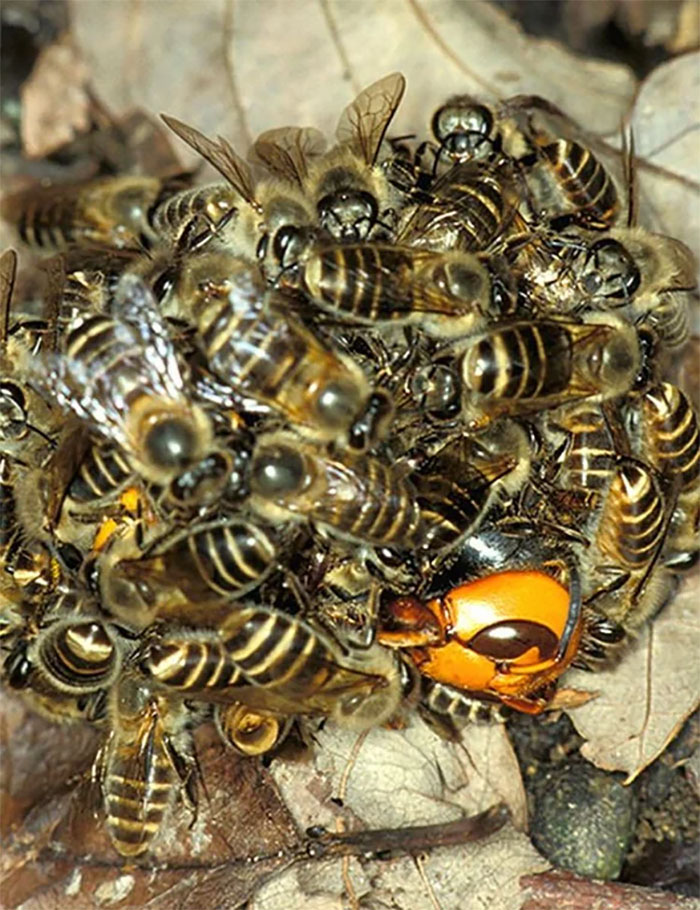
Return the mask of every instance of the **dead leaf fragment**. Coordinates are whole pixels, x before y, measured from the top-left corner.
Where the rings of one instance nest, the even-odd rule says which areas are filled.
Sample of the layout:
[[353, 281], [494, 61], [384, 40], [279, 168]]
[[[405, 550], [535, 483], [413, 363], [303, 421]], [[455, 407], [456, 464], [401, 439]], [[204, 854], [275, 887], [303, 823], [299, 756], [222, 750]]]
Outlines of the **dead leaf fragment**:
[[700, 51], [683, 56], [661, 65], [651, 73], [642, 85], [635, 103], [631, 124], [634, 136], [636, 153], [640, 159], [637, 171], [641, 220], [643, 226], [682, 240], [698, 255], [700, 239], [700, 157], [697, 150], [700, 133]]
[[[450, 94], [470, 92], [495, 99], [521, 93], [543, 94], [597, 134], [615, 133], [632, 102], [637, 82], [627, 66], [579, 57], [553, 42], [534, 40], [491, 3], [453, 0], [412, 0], [406, 3], [377, 4], [369, 0], [294, 0], [268, 0], [263, 4], [224, 0], [133, 4], [125, 16], [123, 5], [82, 0], [70, 4], [74, 35], [90, 67], [96, 91], [108, 107], [118, 113], [133, 106], [174, 115], [210, 135], [225, 135], [242, 154], [261, 131], [290, 124], [315, 126], [332, 136], [341, 111], [358, 91], [395, 69], [405, 73], [409, 90], [391, 132], [426, 131], [433, 110]], [[177, 47], [178, 53], [163, 54], [162, 47]]]
[[48, 155], [74, 138], [77, 133], [84, 132], [90, 127], [89, 98], [86, 88], [88, 69], [77, 48], [69, 38], [65, 36], [41, 51], [30, 76], [21, 89], [22, 112], [21, 133], [23, 148], [28, 158], [40, 158]]
[[596, 765], [607, 770], [626, 772], [630, 782], [660, 754], [700, 703], [700, 680], [697, 668], [697, 656], [700, 651], [700, 624], [698, 586], [699, 574], [695, 573], [687, 579], [681, 592], [654, 622], [646, 628], [632, 649], [614, 669], [593, 675], [579, 670], [568, 673], [565, 678], [568, 687], [595, 689], [600, 693], [598, 698], [571, 712], [571, 718], [578, 731], [587, 741], [582, 748], [582, 754]]

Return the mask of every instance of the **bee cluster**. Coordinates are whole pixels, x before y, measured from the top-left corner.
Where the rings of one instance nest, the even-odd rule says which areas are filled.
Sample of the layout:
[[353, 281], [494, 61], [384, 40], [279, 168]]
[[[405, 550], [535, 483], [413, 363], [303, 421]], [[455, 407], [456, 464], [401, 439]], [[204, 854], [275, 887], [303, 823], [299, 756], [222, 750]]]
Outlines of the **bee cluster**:
[[668, 379], [687, 334], [696, 263], [681, 242], [627, 224], [619, 186], [565, 117], [540, 98], [520, 97], [489, 107], [468, 96], [452, 97], [435, 113], [425, 142], [385, 138], [404, 91], [404, 78], [395, 73], [366, 88], [342, 114], [331, 149], [313, 128], [277, 128], [258, 137], [246, 163], [224, 139], [213, 140], [169, 117], [167, 125], [221, 173], [224, 181], [197, 188], [178, 178], [109, 177], [7, 197], [2, 210], [29, 246], [58, 253], [47, 265], [54, 290], [43, 317], [11, 312], [16, 254], [4, 253], [0, 390], [1, 602], [4, 683], [53, 720], [88, 721], [106, 731], [96, 763], [110, 838], [124, 857], [147, 851], [177, 793], [194, 799], [192, 729], [212, 718], [225, 742], [244, 755], [261, 755], [279, 745], [293, 723], [321, 717], [361, 730], [415, 706], [446, 735], [507, 709], [538, 714], [552, 702], [558, 678], [573, 663], [595, 669], [666, 602], [698, 551], [700, 448], [697, 414], [685, 393]]

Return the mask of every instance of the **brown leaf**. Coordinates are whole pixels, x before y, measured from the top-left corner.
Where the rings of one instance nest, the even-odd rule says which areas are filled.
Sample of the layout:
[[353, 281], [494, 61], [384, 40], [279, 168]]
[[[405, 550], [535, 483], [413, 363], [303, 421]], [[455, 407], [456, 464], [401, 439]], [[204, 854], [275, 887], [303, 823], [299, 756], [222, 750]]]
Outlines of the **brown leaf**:
[[[555, 43], [530, 38], [501, 11], [487, 3], [452, 0], [419, 0], [379, 5], [367, 0], [350, 3], [313, 0], [269, 0], [264, 4], [219, 0], [200, 2], [141, 3], [130, 7], [126, 16], [122, 5], [81, 2], [72, 3], [72, 20], [76, 39], [89, 63], [98, 95], [116, 112], [132, 106], [171, 114], [209, 134], [226, 136], [242, 154], [262, 130], [290, 124], [315, 126], [332, 135], [342, 110], [357, 92], [382, 76], [397, 69], [406, 75], [409, 90], [391, 132], [426, 131], [431, 111], [452, 92], [472, 92], [494, 98], [523, 93], [540, 93], [601, 134], [616, 132], [632, 101], [636, 81], [626, 66], [578, 57]], [[162, 53], [162, 46], [177, 47], [177, 54]]]
[[700, 157], [697, 152], [700, 127], [700, 52], [682, 56], [658, 67], [643, 83], [635, 103], [631, 124], [634, 134], [636, 152], [640, 159], [638, 171], [641, 225], [683, 240], [697, 255], [700, 235]]
[[698, 614], [698, 573], [694, 572], [686, 581], [680, 594], [642, 634], [633, 648], [615, 669], [593, 675], [579, 670], [568, 673], [565, 678], [566, 685], [600, 691], [598, 698], [571, 712], [571, 718], [578, 731], [587, 741], [581, 750], [585, 757], [604, 769], [626, 771], [630, 782], [660, 754], [700, 702], [700, 681], [697, 670], [697, 656], [700, 650], [700, 618]]
[[21, 132], [24, 151], [29, 158], [42, 158], [74, 138], [75, 134], [86, 131], [90, 125], [89, 110], [89, 97], [86, 90], [88, 70], [73, 42], [65, 36], [41, 51], [31, 74], [21, 89], [22, 115]]

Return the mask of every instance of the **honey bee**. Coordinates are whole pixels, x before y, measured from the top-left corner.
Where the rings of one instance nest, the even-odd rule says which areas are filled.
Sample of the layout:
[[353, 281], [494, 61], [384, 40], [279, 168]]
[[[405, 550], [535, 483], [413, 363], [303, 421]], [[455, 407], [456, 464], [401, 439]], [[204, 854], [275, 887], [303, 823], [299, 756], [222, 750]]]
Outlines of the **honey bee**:
[[[537, 220], [544, 219], [558, 230], [572, 223], [591, 228], [605, 230], [615, 223], [620, 210], [617, 188], [611, 176], [590, 149], [576, 138], [552, 138], [551, 117], [559, 122], [554, 129], [572, 133], [580, 132], [572, 122], [552, 104], [537, 96], [516, 96], [493, 106], [487, 105], [470, 96], [455, 96], [435, 112], [430, 126], [438, 145], [436, 164], [444, 157], [457, 162], [483, 161], [502, 165], [504, 161], [515, 163], [522, 172], [531, 196], [530, 206]], [[535, 121], [545, 117], [545, 126]]]
[[618, 264], [614, 266], [614, 260], [609, 253], [608, 262], [603, 262], [594, 280], [609, 288], [617, 288], [616, 293], [607, 293], [605, 303], [608, 308], [618, 307], [634, 321], [649, 325], [656, 333], [666, 348], [676, 350], [686, 342], [689, 336], [689, 301], [697, 286], [697, 263], [691, 251], [682, 242], [666, 236], [647, 232], [640, 228], [622, 229], [612, 229], [606, 237], [609, 250], [614, 242]]
[[62, 573], [61, 565], [51, 545], [51, 537], [40, 533], [41, 529], [33, 526], [28, 530], [21, 519], [26, 517], [26, 504], [18, 494], [18, 479], [15, 473], [16, 466], [8, 456], [0, 456], [0, 576], [15, 587], [18, 598], [26, 602], [44, 597], [57, 587]]
[[303, 289], [320, 308], [345, 320], [366, 325], [389, 324], [415, 324], [428, 334], [438, 337], [453, 337], [467, 334], [479, 328], [492, 308], [492, 282], [488, 271], [473, 254], [458, 251], [438, 252], [382, 243], [317, 246], [305, 256], [296, 272], [284, 277], [282, 282], [293, 283], [298, 279]]
[[181, 702], [162, 692], [155, 692], [141, 678], [125, 672], [111, 690], [109, 700], [109, 734], [93, 765], [93, 779], [101, 786], [107, 830], [114, 847], [123, 857], [136, 857], [148, 851], [163, 825], [179, 791], [190, 806], [195, 805], [195, 763], [190, 729], [194, 722], [193, 712]]
[[586, 552], [587, 569], [586, 600], [598, 613], [629, 631], [638, 628], [671, 594], [673, 582], [671, 575], [659, 562], [668, 529], [668, 505], [655, 471], [640, 462], [623, 458], [616, 466], [594, 523], [591, 546]]
[[259, 270], [243, 260], [224, 253], [211, 253], [189, 258], [183, 267], [174, 290], [177, 298], [185, 302], [196, 328], [196, 338], [206, 357], [209, 369], [220, 379], [240, 393], [281, 412], [287, 419], [306, 428], [310, 434], [329, 441], [345, 433], [348, 444], [358, 448], [370, 447], [385, 430], [391, 415], [391, 402], [382, 392], [373, 392], [362, 370], [351, 359], [322, 341], [289, 312], [284, 296], [267, 290]]
[[216, 704], [214, 710], [214, 718], [217, 729], [223, 741], [240, 754], [248, 757], [261, 755], [271, 751], [283, 742], [291, 726], [292, 718], [259, 709], [253, 709], [242, 703], [234, 702], [230, 704]]
[[230, 613], [216, 631], [196, 630], [168, 633], [155, 637], [141, 650], [139, 668], [153, 682], [193, 699], [225, 704], [240, 702], [251, 708], [284, 716], [309, 715], [329, 716], [341, 725], [360, 730], [385, 721], [396, 711], [401, 700], [404, 681], [393, 653], [377, 646], [353, 652], [343, 650], [339, 644], [301, 619], [262, 607], [230, 604]]
[[80, 314], [70, 321], [66, 329], [63, 352], [47, 361], [45, 375], [38, 364], [32, 366], [34, 381], [64, 409], [73, 413], [106, 439], [121, 446], [133, 466], [149, 481], [164, 483], [202, 457], [210, 448], [212, 431], [209, 419], [201, 408], [191, 403], [185, 395], [185, 381], [167, 328], [146, 285], [133, 275], [125, 274], [120, 280], [115, 300], [115, 316], [96, 314]]
[[697, 415], [687, 395], [677, 386], [665, 382], [647, 390], [636, 408], [630, 408], [628, 419], [631, 434], [637, 447], [657, 470], [666, 483], [673, 501], [673, 512], [664, 550], [664, 562], [678, 570], [694, 562], [700, 549], [700, 433]]
[[578, 311], [586, 309], [616, 310], [637, 324], [650, 326], [666, 349], [673, 351], [681, 347], [689, 337], [689, 303], [696, 286], [696, 262], [690, 250], [679, 241], [663, 235], [650, 233], [640, 228], [613, 228], [601, 237], [582, 231], [565, 233], [549, 239], [542, 248], [543, 258], [526, 257], [528, 264], [521, 273], [529, 296], [549, 311]]
[[133, 544], [128, 536], [116, 543], [102, 561], [99, 581], [103, 599], [113, 614], [132, 626], [143, 627], [157, 619], [181, 618], [194, 622], [198, 617], [207, 625], [219, 613], [218, 601], [228, 601], [257, 587], [276, 566], [277, 548], [274, 538], [259, 526], [241, 518], [229, 518], [192, 526], [155, 540], [133, 558]]
[[159, 204], [160, 200], [181, 188], [186, 178], [181, 175], [172, 179], [151, 178], [140, 176], [99, 177], [77, 184], [65, 184], [27, 190], [4, 197], [1, 209], [2, 217], [15, 226], [22, 240], [31, 247], [46, 250], [62, 251], [76, 247], [88, 248], [97, 247], [128, 248], [137, 249], [152, 242], [154, 235], [149, 219], [149, 212]]
[[259, 437], [251, 464], [251, 506], [271, 522], [291, 520], [316, 522], [340, 538], [405, 549], [422, 546], [425, 541], [427, 528], [414, 487], [402, 471], [370, 456], [345, 455], [342, 460], [328, 456], [294, 436], [280, 433]]
[[399, 106], [405, 90], [405, 78], [398, 72], [386, 76], [364, 89], [342, 113], [336, 131], [337, 144], [318, 160], [311, 164], [304, 188], [315, 208], [319, 225], [334, 240], [341, 243], [375, 240], [381, 232], [391, 235], [393, 228], [392, 220], [395, 216], [391, 188], [384, 171], [377, 163], [385, 134]]
[[80, 696], [90, 694], [109, 687], [116, 678], [121, 668], [121, 650], [116, 634], [111, 627], [94, 616], [75, 614], [62, 619], [54, 619], [34, 632], [28, 629], [18, 637], [7, 661], [7, 666], [11, 666], [7, 681], [11, 687], [18, 689], [29, 687], [35, 692], [48, 695], [61, 694]]
[[[7, 250], [0, 257], [0, 452], [22, 458], [24, 462], [38, 463], [53, 443], [52, 436], [56, 429], [56, 416], [38, 394], [28, 385], [23, 367], [24, 360], [30, 350], [37, 350], [42, 344], [41, 336], [19, 339], [12, 336], [11, 309], [17, 266], [17, 253], [13, 250]], [[32, 435], [32, 446], [28, 444], [27, 436]]]
[[414, 247], [437, 250], [495, 251], [497, 243], [506, 247], [506, 238], [526, 230], [525, 222], [517, 211], [520, 199], [512, 171], [504, 166], [498, 168], [479, 162], [458, 162], [432, 182], [429, 191], [422, 191], [421, 198], [404, 218], [399, 233], [399, 241]]
[[587, 398], [591, 401], [603, 401], [626, 393], [633, 388], [642, 368], [642, 352], [636, 330], [624, 320], [611, 314], [591, 314], [583, 324], [545, 320], [513, 322], [469, 338], [460, 355], [465, 410], [474, 426], [478, 426], [491, 417], [504, 413], [513, 414], [554, 407], [576, 398]]
[[[268, 281], [275, 282], [281, 271], [293, 265], [301, 251], [316, 239], [315, 211], [299, 186], [285, 172], [283, 180], [263, 179], [256, 183], [250, 168], [225, 139], [211, 140], [195, 129], [174, 118], [162, 115], [166, 125], [183, 141], [196, 151], [223, 176], [233, 191], [230, 200], [222, 188], [210, 188], [209, 196], [197, 196], [196, 205], [201, 208], [205, 198], [204, 208], [218, 241], [224, 248], [253, 262], [259, 262]], [[155, 221], [172, 223], [177, 213], [174, 206], [187, 210], [196, 203], [194, 194], [202, 191], [190, 191], [190, 195], [171, 200], [163, 210], [162, 220], [156, 213]], [[305, 152], [313, 155], [314, 137], [306, 145]], [[216, 214], [217, 208], [226, 210], [219, 219]]]

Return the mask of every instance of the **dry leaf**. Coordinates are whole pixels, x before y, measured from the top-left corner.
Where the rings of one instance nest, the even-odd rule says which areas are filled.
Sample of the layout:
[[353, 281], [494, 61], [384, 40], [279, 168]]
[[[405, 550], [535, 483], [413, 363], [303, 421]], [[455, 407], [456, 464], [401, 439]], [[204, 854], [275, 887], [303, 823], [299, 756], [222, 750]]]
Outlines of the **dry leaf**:
[[[406, 75], [409, 90], [395, 125], [397, 132], [426, 130], [431, 111], [451, 92], [474, 92], [494, 98], [523, 93], [544, 95], [601, 134], [616, 132], [633, 99], [636, 83], [628, 67], [576, 56], [552, 42], [531, 39], [500, 10], [484, 2], [461, 3], [456, 0], [412, 0], [406, 3], [375, 4], [372, 0], [268, 0], [261, 4], [223, 0], [160, 3], [146, 2], [131, 6], [126, 16], [122, 5], [81, 0], [71, 6], [74, 34], [90, 66], [97, 93], [116, 112], [133, 106], [170, 113], [208, 133], [222, 134], [245, 152], [252, 139], [265, 129], [290, 124], [313, 125], [331, 134], [342, 109], [360, 89], [387, 73], [398, 69]], [[177, 54], [163, 54], [162, 47], [177, 47]]]
[[697, 255], [700, 251], [700, 156], [698, 152], [698, 140], [700, 136], [700, 52], [682, 56], [658, 67], [641, 86], [631, 119], [636, 151], [640, 160], [638, 167], [641, 224], [684, 241]]
[[31, 158], [40, 158], [48, 155], [74, 138], [75, 134], [86, 131], [89, 126], [89, 99], [86, 89], [88, 70], [79, 53], [70, 39], [65, 37], [41, 51], [29, 78], [22, 87], [21, 94], [22, 116], [21, 127], [22, 143], [26, 155]]
[[[292, 764], [280, 760], [273, 763], [271, 773], [300, 828], [318, 824], [330, 827], [348, 811], [362, 827], [371, 828], [429, 824], [451, 821], [464, 815], [473, 815], [499, 802], [506, 803], [517, 825], [523, 829], [526, 818], [525, 798], [516, 760], [504, 728], [499, 725], [469, 728], [459, 744], [444, 742], [418, 718], [412, 718], [405, 730], [374, 729], [360, 739], [356, 734], [329, 725], [317, 734], [312, 764]], [[328, 800], [337, 795], [343, 800], [343, 812]]]
[[565, 675], [566, 686], [599, 691], [598, 698], [571, 712], [571, 718], [578, 731], [587, 741], [582, 750], [584, 756], [604, 769], [625, 771], [631, 781], [660, 754], [690, 715], [700, 704], [700, 678], [697, 661], [700, 652], [699, 575], [695, 572], [686, 582], [681, 593], [642, 634], [634, 647], [614, 670], [596, 674], [574, 671]]
[[439, 849], [419, 858], [403, 858], [386, 862], [371, 861], [363, 864], [356, 860], [350, 862], [344, 876], [340, 862], [292, 868], [262, 887], [251, 904], [249, 910], [287, 910], [291, 907], [307, 910], [345, 910], [349, 904], [341, 897], [349, 888], [368, 910], [390, 907], [396, 910], [482, 910], [514, 910], [521, 905], [526, 893], [520, 884], [521, 876], [534, 874], [547, 868], [548, 864], [539, 856], [525, 836], [508, 827], [490, 839], [459, 848]]

